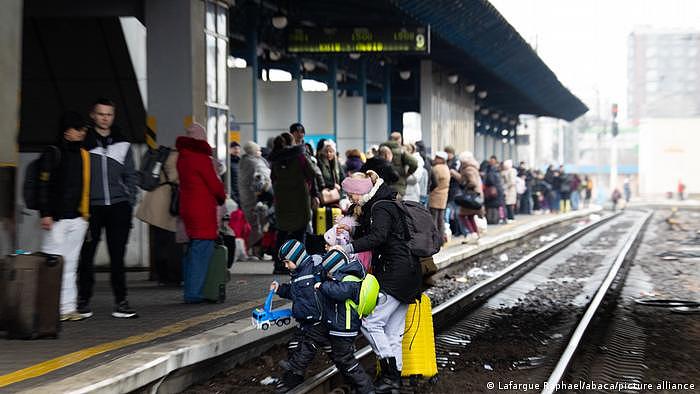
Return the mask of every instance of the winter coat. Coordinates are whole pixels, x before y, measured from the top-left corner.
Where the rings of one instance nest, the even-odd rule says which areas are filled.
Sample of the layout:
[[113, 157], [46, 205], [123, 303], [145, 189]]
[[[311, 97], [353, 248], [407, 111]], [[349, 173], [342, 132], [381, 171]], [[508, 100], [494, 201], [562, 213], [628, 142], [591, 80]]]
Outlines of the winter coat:
[[238, 189], [239, 168], [240, 160], [241, 160], [240, 156], [230, 155], [230, 174], [231, 194], [231, 198], [238, 204], [240, 204], [240, 195]]
[[385, 184], [390, 185], [396, 183], [399, 179], [399, 175], [389, 162], [380, 157], [372, 157], [366, 161], [364, 165], [361, 167], [360, 171], [365, 173], [370, 170], [375, 172], [384, 180]]
[[290, 232], [305, 229], [311, 218], [310, 212], [311, 208], [310, 199], [311, 190], [315, 181], [315, 175], [313, 167], [305, 155], [303, 144], [286, 148], [278, 152], [273, 152], [270, 158], [272, 163], [271, 177], [275, 196], [274, 202], [275, 214], [278, 229]]
[[497, 196], [495, 197], [485, 197], [484, 204], [486, 208], [497, 208], [504, 204], [504, 193], [500, 175], [497, 169], [485, 161], [480, 167], [480, 172], [484, 173], [483, 183], [484, 189], [494, 186], [497, 191]]
[[517, 198], [516, 181], [517, 173], [515, 169], [511, 167], [508, 167], [501, 171], [501, 176], [503, 181], [503, 185], [505, 201], [505, 205], [512, 205], [516, 204]]
[[322, 258], [318, 255], [313, 255], [307, 257], [296, 269], [290, 272], [290, 283], [285, 283], [280, 285], [277, 291], [277, 295], [286, 299], [292, 300], [292, 316], [301, 324], [312, 324], [321, 321], [323, 316], [323, 306], [322, 297], [314, 286], [320, 279], [320, 275], [322, 268]]
[[91, 167], [90, 155], [86, 150], [81, 148], [81, 142], [69, 142], [63, 139], [60, 143], [53, 148], [49, 147], [41, 156], [39, 160], [39, 177], [37, 187], [37, 201], [40, 217], [52, 217], [54, 221], [82, 217], [87, 220], [89, 216], [89, 206]]
[[161, 185], [151, 191], [146, 192], [136, 211], [135, 216], [144, 222], [168, 231], [175, 232], [176, 226], [177, 218], [170, 213], [170, 206], [172, 195], [172, 189], [170, 185], [163, 183], [168, 182], [179, 184], [179, 179], [177, 170], [178, 152], [173, 149], [169, 154], [163, 165], [163, 170], [160, 175], [160, 181]]
[[361, 320], [356, 310], [346, 304], [346, 300], [352, 300], [356, 305], [359, 301], [359, 295], [361, 286], [361, 282], [353, 281], [342, 281], [346, 276], [351, 275], [359, 279], [363, 279], [365, 275], [364, 269], [358, 260], [353, 260], [338, 269], [330, 280], [325, 280], [321, 285], [319, 289], [324, 298], [324, 318], [328, 326], [330, 335], [344, 337], [357, 335], [361, 325]]
[[445, 209], [448, 201], [448, 195], [451, 177], [450, 172], [446, 164], [435, 164], [433, 167], [433, 185], [435, 188], [430, 192], [429, 199], [429, 207], [437, 209]]
[[215, 171], [211, 156], [212, 150], [207, 142], [184, 136], [179, 136], [176, 141], [176, 148], [179, 153], [176, 164], [180, 183], [180, 199], [179, 214], [184, 223], [187, 235], [190, 239], [209, 240], [215, 240], [218, 236], [217, 206], [223, 204], [225, 200], [224, 186]]
[[378, 281], [383, 292], [391, 295], [403, 303], [412, 303], [420, 297], [421, 273], [418, 259], [411, 255], [406, 238], [403, 213], [394, 201], [397, 194], [386, 184], [382, 184], [364, 205], [358, 218], [359, 225], [354, 235], [355, 239], [345, 250], [357, 253], [372, 250], [372, 271]]
[[[483, 189], [481, 177], [478, 168], [478, 162], [474, 159], [472, 159], [463, 163], [460, 168], [460, 173], [462, 177], [461, 184], [465, 192], [468, 191], [477, 192], [483, 200]], [[460, 207], [459, 211], [459, 215], [464, 216], [482, 214], [483, 209], [475, 210]]]
[[132, 206], [136, 204], [137, 188], [137, 176], [131, 146], [119, 132], [116, 128], [113, 128], [110, 135], [106, 137], [99, 135], [94, 129], [90, 129], [83, 143], [84, 148], [90, 152], [91, 165], [90, 206], [97, 206], [112, 205], [122, 202], [127, 202]]
[[246, 220], [250, 225], [251, 229], [249, 237], [245, 237], [240, 233], [236, 233], [240, 237], [246, 239], [251, 246], [258, 242], [263, 236], [263, 228], [267, 222], [266, 215], [255, 209], [258, 201], [258, 194], [271, 189], [271, 172], [267, 162], [263, 157], [245, 154], [240, 160], [239, 167], [238, 187], [240, 202], [240, 207], [244, 214]]
[[569, 175], [565, 173], [561, 173], [559, 177], [559, 186], [560, 198], [563, 199], [569, 199], [572, 190], [571, 185], [571, 180]]
[[321, 171], [323, 178], [326, 189], [333, 189], [335, 184], [341, 185], [344, 175], [340, 169], [340, 167], [338, 164], [338, 160], [329, 161], [324, 157], [320, 157], [318, 160], [318, 165]]
[[[448, 197], [448, 201], [453, 202], [455, 197], [462, 192], [460, 184], [458, 180], [453, 176], [450, 171], [450, 176]], [[448, 161], [447, 165], [448, 169], [458, 171], [461, 167], [461, 163], [456, 157], [449, 161]]]
[[428, 181], [428, 174], [424, 167], [424, 162], [422, 158], [418, 153], [414, 153], [413, 156], [416, 160], [418, 164], [417, 170], [412, 174], [408, 176], [407, 180], [406, 193], [402, 199], [406, 201], [411, 201], [420, 202], [421, 197], [425, 197], [429, 194], [427, 193]]
[[399, 143], [395, 141], [388, 141], [381, 144], [381, 146], [387, 146], [392, 150], [393, 157], [391, 165], [399, 177], [397, 181], [393, 183], [390, 182], [391, 187], [402, 196], [405, 195], [406, 183], [407, 177], [415, 172], [417, 168], [417, 162], [413, 156], [405, 151]]

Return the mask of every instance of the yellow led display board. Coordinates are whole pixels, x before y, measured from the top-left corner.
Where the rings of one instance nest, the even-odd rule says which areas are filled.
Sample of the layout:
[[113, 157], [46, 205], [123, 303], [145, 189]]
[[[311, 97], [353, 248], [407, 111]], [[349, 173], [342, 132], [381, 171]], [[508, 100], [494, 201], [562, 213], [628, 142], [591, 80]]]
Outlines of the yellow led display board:
[[395, 52], [430, 53], [430, 27], [420, 27], [366, 27], [344, 28], [314, 28], [302, 27], [289, 29], [287, 51], [293, 53], [353, 53], [376, 52]]

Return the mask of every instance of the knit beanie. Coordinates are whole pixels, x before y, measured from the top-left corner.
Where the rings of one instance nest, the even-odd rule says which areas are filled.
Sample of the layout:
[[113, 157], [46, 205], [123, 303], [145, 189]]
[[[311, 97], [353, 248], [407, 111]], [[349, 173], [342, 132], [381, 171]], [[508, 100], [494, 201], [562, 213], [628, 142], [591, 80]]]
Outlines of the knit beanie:
[[306, 259], [307, 255], [303, 244], [295, 239], [290, 239], [281, 246], [279, 250], [279, 256], [280, 260], [290, 260], [298, 266]]
[[357, 194], [362, 195], [369, 193], [373, 186], [372, 180], [369, 178], [364, 178], [346, 177], [341, 184], [343, 190], [347, 193]]
[[359, 172], [363, 164], [360, 157], [351, 156], [353, 157], [349, 157], [346, 161], [346, 168], [348, 172]]
[[326, 253], [323, 257], [322, 264], [323, 268], [327, 273], [332, 274], [341, 267], [349, 262], [349, 258], [344, 252], [334, 249]]
[[186, 128], [186, 135], [189, 137], [199, 140], [205, 140], [207, 139], [206, 135], [206, 131], [204, 127], [200, 124], [195, 122], [190, 125], [190, 126]]

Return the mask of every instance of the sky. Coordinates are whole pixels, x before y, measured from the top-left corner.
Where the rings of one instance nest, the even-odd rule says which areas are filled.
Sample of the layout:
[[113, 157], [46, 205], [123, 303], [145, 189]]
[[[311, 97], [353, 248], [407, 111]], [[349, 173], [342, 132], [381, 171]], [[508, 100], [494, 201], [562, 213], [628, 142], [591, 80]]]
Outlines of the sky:
[[553, 71], [564, 85], [588, 105], [591, 114], [596, 114], [598, 106], [605, 117], [609, 111], [610, 103], [618, 103], [620, 107], [620, 118], [625, 119], [626, 113], [627, 63], [627, 38], [634, 29], [641, 26], [665, 29], [680, 29], [700, 31], [700, 0], [489, 0], [530, 45], [537, 50], [538, 54]]

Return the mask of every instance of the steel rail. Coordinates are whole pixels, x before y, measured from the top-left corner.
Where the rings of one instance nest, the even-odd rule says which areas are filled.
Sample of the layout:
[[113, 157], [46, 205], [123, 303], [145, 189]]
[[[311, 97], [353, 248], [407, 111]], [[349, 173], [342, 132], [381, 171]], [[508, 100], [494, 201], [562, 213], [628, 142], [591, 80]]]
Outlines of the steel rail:
[[[448, 299], [432, 310], [434, 325], [440, 327], [457, 318], [467, 310], [473, 308], [521, 277], [541, 262], [563, 249], [585, 234], [594, 229], [620, 215], [621, 211], [602, 218], [587, 225], [571, 231], [563, 236], [529, 253], [505, 268], [498, 274], [473, 286], [461, 293]], [[288, 393], [295, 394], [304, 394], [313, 392], [339, 372], [335, 366], [331, 366], [314, 375]], [[355, 357], [360, 360], [373, 352], [370, 346], [366, 346], [355, 353]]]
[[652, 215], [652, 211], [647, 211], [646, 215], [638, 221], [633, 230], [629, 232], [624, 245], [593, 298], [576, 328], [568, 344], [547, 381], [543, 386], [542, 394], [551, 394], [557, 391], [557, 387], [567, 370], [594, 316], [601, 304], [611, 285], [617, 276], [620, 269], [627, 258], [634, 245], [638, 240], [640, 234], [644, 226]]

